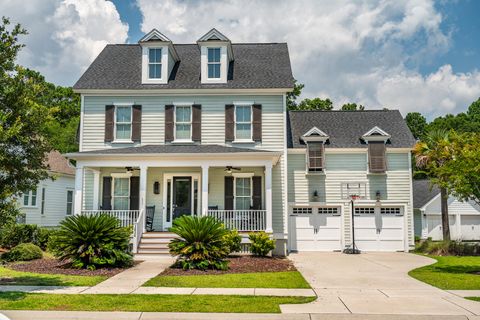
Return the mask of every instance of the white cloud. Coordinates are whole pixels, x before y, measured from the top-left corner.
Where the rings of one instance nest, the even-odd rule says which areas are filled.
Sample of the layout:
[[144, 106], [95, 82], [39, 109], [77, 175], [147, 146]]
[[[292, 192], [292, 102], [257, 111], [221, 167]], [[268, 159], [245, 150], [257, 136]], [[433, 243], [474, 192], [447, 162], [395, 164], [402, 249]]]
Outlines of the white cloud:
[[451, 49], [450, 33], [442, 29], [442, 17], [431, 0], [373, 1], [318, 1], [314, 0], [296, 1], [261, 0], [243, 1], [224, 1], [167, 0], [160, 2], [153, 0], [136, 0], [144, 18], [141, 31], [147, 32], [156, 27], [177, 43], [192, 43], [211, 28], [216, 27], [234, 42], [288, 42], [294, 75], [300, 82], [305, 83], [304, 96], [314, 96], [331, 97], [337, 105], [353, 100], [374, 109], [385, 106], [401, 109], [403, 113], [420, 108], [431, 115], [462, 111], [472, 101], [480, 95], [480, 85], [477, 72], [456, 75], [448, 65], [429, 75], [423, 76], [417, 72], [420, 66], [429, 65], [435, 57]]
[[29, 34], [20, 40], [27, 45], [22, 50], [19, 56], [19, 63], [37, 70], [44, 74], [47, 80], [59, 84], [72, 85], [100, 52], [107, 43], [123, 43], [127, 40], [128, 25], [122, 23], [119, 14], [112, 2], [101, 0], [30, 0], [22, 6], [17, 0], [3, 0], [1, 6], [2, 14], [11, 17], [12, 22], [19, 23], [28, 30]]

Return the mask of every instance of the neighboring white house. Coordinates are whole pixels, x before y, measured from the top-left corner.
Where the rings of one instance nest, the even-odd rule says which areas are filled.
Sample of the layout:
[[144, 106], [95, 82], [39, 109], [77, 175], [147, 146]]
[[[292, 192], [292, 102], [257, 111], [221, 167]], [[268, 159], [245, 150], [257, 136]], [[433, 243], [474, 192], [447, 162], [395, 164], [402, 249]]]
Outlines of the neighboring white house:
[[147, 254], [168, 253], [168, 248], [149, 231], [167, 231], [176, 217], [183, 215], [209, 215], [220, 219], [228, 227], [242, 231], [267, 231], [277, 241], [278, 254], [291, 250], [340, 250], [351, 244], [350, 196], [358, 195], [355, 224], [357, 244], [363, 250], [404, 251], [413, 245], [413, 215], [409, 156], [414, 140], [400, 113], [396, 111], [318, 112], [287, 112], [286, 95], [295, 87], [286, 43], [233, 43], [224, 35], [213, 29], [192, 44], [173, 44], [165, 35], [154, 29], [143, 37], [138, 44], [107, 45], [74, 86], [74, 90], [81, 94], [81, 119], [79, 152], [68, 154], [69, 158], [76, 160], [75, 213], [108, 213], [116, 216], [125, 224], [134, 224], [134, 250]]
[[[439, 188], [431, 186], [429, 180], [415, 180], [413, 183], [415, 212], [415, 235], [424, 239], [429, 238], [433, 240], [442, 240], [443, 236], [441, 214], [441, 201]], [[451, 196], [448, 200], [449, 220], [451, 239], [456, 240], [468, 241], [472, 240], [476, 241], [480, 240], [480, 207], [472, 201], [467, 202], [463, 202]]]
[[73, 214], [74, 202], [75, 169], [71, 166], [66, 158], [56, 151], [52, 151], [48, 156], [49, 175], [54, 179], [47, 179], [42, 181], [38, 184], [37, 188], [26, 193], [18, 200], [21, 211], [24, 215], [23, 221], [28, 224], [36, 224], [40, 226], [56, 226], [68, 215]]

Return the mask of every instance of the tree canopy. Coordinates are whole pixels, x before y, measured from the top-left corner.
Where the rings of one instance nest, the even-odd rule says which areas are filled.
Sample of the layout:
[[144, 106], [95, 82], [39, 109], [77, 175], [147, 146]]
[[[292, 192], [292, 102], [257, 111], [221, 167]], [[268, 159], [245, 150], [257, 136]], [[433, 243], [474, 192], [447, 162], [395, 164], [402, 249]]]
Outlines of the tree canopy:
[[340, 110], [345, 111], [357, 111], [357, 110], [361, 111], [365, 110], [365, 107], [362, 105], [358, 105], [355, 103], [347, 103], [341, 106]]

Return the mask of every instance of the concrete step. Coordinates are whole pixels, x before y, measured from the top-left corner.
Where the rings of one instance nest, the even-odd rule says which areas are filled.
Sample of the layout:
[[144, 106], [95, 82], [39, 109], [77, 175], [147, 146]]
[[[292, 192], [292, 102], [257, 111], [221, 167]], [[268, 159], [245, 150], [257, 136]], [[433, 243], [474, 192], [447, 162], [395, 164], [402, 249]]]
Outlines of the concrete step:
[[142, 237], [141, 239], [141, 243], [150, 244], [167, 244], [174, 238], [151, 238], [147, 237], [147, 238]]
[[168, 249], [168, 243], [146, 243], [140, 242], [139, 247], [139, 249]]
[[138, 248], [137, 254], [165, 254], [169, 255], [169, 249], [167, 248]]
[[[172, 258], [170, 254], [163, 254], [165, 253], [158, 254], [146, 253], [140, 254], [138, 253], [134, 255], [134, 260], [139, 261], [158, 260], [173, 259], [174, 258]], [[173, 262], [173, 260], [172, 260], [172, 264]]]
[[166, 238], [173, 238], [178, 237], [176, 234], [168, 232], [145, 232], [147, 233], [143, 233], [142, 238], [159, 238], [157, 239]]

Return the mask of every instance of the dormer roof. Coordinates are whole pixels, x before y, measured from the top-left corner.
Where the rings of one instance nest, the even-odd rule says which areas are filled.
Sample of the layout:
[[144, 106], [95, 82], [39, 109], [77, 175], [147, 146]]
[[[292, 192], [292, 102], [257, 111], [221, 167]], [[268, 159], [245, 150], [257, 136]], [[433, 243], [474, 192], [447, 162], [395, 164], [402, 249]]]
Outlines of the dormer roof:
[[155, 29], [153, 29], [142, 37], [139, 41], [139, 43], [143, 43], [153, 41], [167, 42], [171, 43], [172, 41], [166, 36], [154, 28]]
[[314, 142], [316, 141], [321, 142], [325, 142], [328, 140], [329, 136], [324, 132], [316, 127], [312, 127], [311, 129], [302, 135], [301, 139], [306, 142]]
[[198, 42], [215, 41], [223, 41], [230, 42], [230, 39], [229, 39], [215, 28], [213, 28], [197, 40], [197, 44]]
[[376, 126], [372, 128], [367, 132], [362, 135], [362, 139], [366, 141], [385, 141], [391, 138], [391, 135], [377, 126]]

